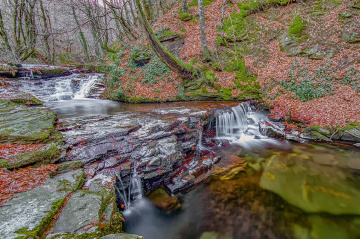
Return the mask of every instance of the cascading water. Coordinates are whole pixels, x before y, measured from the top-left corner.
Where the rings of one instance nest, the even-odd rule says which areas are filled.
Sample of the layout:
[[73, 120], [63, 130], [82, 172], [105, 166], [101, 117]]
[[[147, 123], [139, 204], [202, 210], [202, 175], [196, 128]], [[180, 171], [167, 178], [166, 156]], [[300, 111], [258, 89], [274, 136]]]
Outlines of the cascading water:
[[231, 112], [226, 112], [219, 115], [216, 119], [216, 138], [220, 140], [226, 140], [232, 144], [238, 144], [246, 148], [250, 148], [270, 143], [273, 144], [277, 144], [277, 141], [262, 135], [259, 131], [259, 121], [263, 119], [267, 119], [267, 115], [264, 113], [252, 111], [252, 110], [248, 102], [244, 102], [236, 106], [231, 108]]
[[216, 135], [218, 138], [221, 137], [231, 137], [238, 138], [245, 134], [248, 128], [247, 114], [251, 111], [251, 109], [248, 103], [246, 102], [239, 104], [238, 106], [232, 107], [232, 112], [227, 112], [222, 114], [217, 117], [216, 130]]
[[73, 75], [61, 77], [57, 77], [49, 79], [37, 80], [30, 80], [28, 79], [19, 81], [19, 89], [23, 91], [28, 92], [32, 94], [46, 102], [60, 101], [76, 99], [85, 99], [89, 93], [92, 88], [100, 79], [99, 75], [91, 75], [83, 76], [79, 74], [73, 74]]
[[132, 202], [137, 200], [142, 199], [143, 195], [142, 185], [141, 180], [137, 172], [135, 167], [130, 177], [129, 182], [125, 182], [124, 178], [123, 180], [120, 174], [117, 175], [118, 185], [116, 188], [119, 197], [121, 208], [125, 211], [129, 210], [131, 208], [131, 204]]
[[86, 97], [89, 93], [95, 84], [99, 81], [99, 77], [96, 75], [92, 76], [89, 76], [89, 80], [83, 84], [79, 91], [74, 95], [74, 99], [82, 99], [86, 98]]

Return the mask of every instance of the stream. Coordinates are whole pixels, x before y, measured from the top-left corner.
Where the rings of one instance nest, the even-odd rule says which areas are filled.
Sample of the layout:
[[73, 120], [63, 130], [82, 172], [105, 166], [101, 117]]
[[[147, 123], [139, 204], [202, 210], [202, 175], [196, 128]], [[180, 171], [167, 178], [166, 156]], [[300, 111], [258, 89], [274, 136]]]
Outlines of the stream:
[[[148, 239], [224, 239], [269, 238], [325, 239], [342, 238], [356, 239], [360, 237], [360, 149], [342, 142], [336, 142], [331, 144], [319, 143], [309, 143], [303, 144], [269, 138], [260, 134], [258, 124], [261, 119], [267, 119], [266, 111], [258, 110], [253, 104], [233, 102], [189, 102], [154, 104], [130, 104], [91, 98], [98, 94], [96, 84], [101, 81], [101, 74], [74, 74], [69, 76], [40, 80], [23, 79], [17, 82], [18, 89], [32, 94], [44, 101], [46, 106], [58, 115], [60, 122], [70, 125], [80, 121], [85, 122], [88, 128], [98, 128], [94, 135], [113, 130], [114, 122], [120, 122], [116, 129], [130, 127], [131, 145], [138, 139], [147, 139], [142, 136], [149, 126], [153, 132], [156, 126], [166, 127], [168, 122], [185, 120], [209, 110], [217, 112], [204, 128], [196, 131], [201, 135], [197, 146], [198, 158], [206, 158], [208, 154], [221, 156], [220, 162], [213, 160], [205, 168], [206, 162], [201, 165], [187, 158], [186, 165], [179, 165], [189, 171], [203, 172], [208, 176], [190, 187], [176, 186], [176, 180], [181, 173], [168, 176], [173, 182], [165, 185], [173, 194], [178, 196], [181, 207], [172, 211], [159, 208], [147, 196], [139, 196], [139, 184], [143, 183], [151, 191], [157, 182], [143, 181], [147, 174], [141, 163], [134, 168], [130, 176], [118, 176], [118, 181], [127, 185], [119, 189], [119, 195], [129, 189], [129, 196], [124, 193], [122, 203], [126, 203], [126, 209], [123, 213], [125, 220], [125, 231], [141, 235]], [[133, 199], [126, 200], [133, 192], [131, 187], [138, 190]], [[70, 138], [77, 133], [63, 131], [64, 136]], [[92, 166], [94, 176], [104, 168], [99, 169]], [[102, 156], [105, 162], [107, 156]], [[137, 124], [142, 125], [139, 130]]]

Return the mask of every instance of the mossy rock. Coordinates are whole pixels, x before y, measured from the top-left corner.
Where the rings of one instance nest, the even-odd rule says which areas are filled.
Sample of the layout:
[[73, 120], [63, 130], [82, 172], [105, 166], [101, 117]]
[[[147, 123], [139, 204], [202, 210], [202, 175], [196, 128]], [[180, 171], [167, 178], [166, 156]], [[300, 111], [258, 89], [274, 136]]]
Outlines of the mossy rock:
[[350, 23], [346, 24], [345, 23], [341, 32], [341, 38], [344, 42], [351, 43], [360, 43], [360, 27], [357, 23], [357, 25], [353, 25]]
[[63, 76], [70, 75], [71, 73], [68, 69], [64, 68], [43, 68], [41, 69], [36, 69], [33, 71], [34, 77], [39, 78], [45, 79], [46, 78], [58, 77]]
[[69, 162], [65, 162], [58, 165], [56, 172], [57, 173], [59, 174], [71, 171], [77, 169], [82, 168], [84, 165], [85, 164], [81, 161], [73, 161]]
[[280, 44], [280, 50], [285, 52], [287, 56], [295, 56], [301, 53], [302, 51], [302, 49], [294, 39], [288, 34], [284, 34], [279, 37]]
[[170, 32], [169, 28], [164, 28], [159, 31], [155, 32], [155, 34], [160, 42], [163, 42], [178, 39], [184, 38], [184, 35], [180, 33], [171, 31]]
[[0, 66], [0, 77], [12, 78], [16, 77], [16, 76], [18, 72], [18, 67], [13, 66], [5, 64], [1, 65]]
[[46, 164], [51, 163], [53, 159], [54, 160], [60, 156], [60, 151], [57, 146], [53, 145], [52, 145], [48, 147], [48, 148], [25, 153], [16, 155], [11, 157], [7, 159], [1, 159], [0, 157], [0, 168], [3, 168], [12, 169], [26, 166], [37, 163], [43, 164], [42, 163]]
[[48, 139], [54, 130], [54, 126], [58, 117], [52, 112], [44, 109], [38, 108], [34, 108], [16, 104], [8, 101], [0, 100], [0, 143], [27, 143], [42, 142]]

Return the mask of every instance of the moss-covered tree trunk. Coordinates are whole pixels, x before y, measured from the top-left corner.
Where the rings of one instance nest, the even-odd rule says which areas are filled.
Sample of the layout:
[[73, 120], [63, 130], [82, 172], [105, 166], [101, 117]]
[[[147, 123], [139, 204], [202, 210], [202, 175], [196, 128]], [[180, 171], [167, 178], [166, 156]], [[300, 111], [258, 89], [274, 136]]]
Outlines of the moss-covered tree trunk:
[[184, 78], [188, 79], [192, 79], [200, 75], [200, 70], [190, 65], [185, 63], [178, 59], [167, 50], [156, 37], [153, 32], [149, 24], [146, 19], [145, 15], [140, 4], [140, 0], [136, 0], [140, 20], [151, 45], [155, 52], [161, 60], [175, 72], [182, 76]]
[[1, 10], [0, 8], [0, 36], [2, 39], [5, 46], [9, 52], [12, 52], [12, 48], [11, 47], [8, 39], [8, 35], [5, 29], [2, 15]]

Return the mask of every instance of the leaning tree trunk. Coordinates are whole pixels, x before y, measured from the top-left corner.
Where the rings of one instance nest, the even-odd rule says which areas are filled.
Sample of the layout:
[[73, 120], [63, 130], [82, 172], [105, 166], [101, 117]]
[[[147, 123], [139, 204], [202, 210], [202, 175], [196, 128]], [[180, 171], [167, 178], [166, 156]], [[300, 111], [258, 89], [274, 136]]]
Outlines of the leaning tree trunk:
[[178, 74], [187, 79], [193, 79], [196, 77], [200, 76], [200, 69], [194, 67], [190, 65], [185, 63], [178, 59], [167, 50], [156, 37], [153, 32], [149, 24], [146, 19], [145, 15], [141, 7], [140, 0], [136, 0], [137, 7], [139, 12], [139, 17], [144, 29], [146, 34], [153, 49], [160, 59], [171, 69]]
[[199, 11], [200, 21], [201, 45], [202, 43], [203, 57], [206, 61], [207, 60], [210, 58], [210, 52], [207, 46], [206, 35], [205, 19], [204, 12], [204, 5], [203, 0], [198, 0]]

